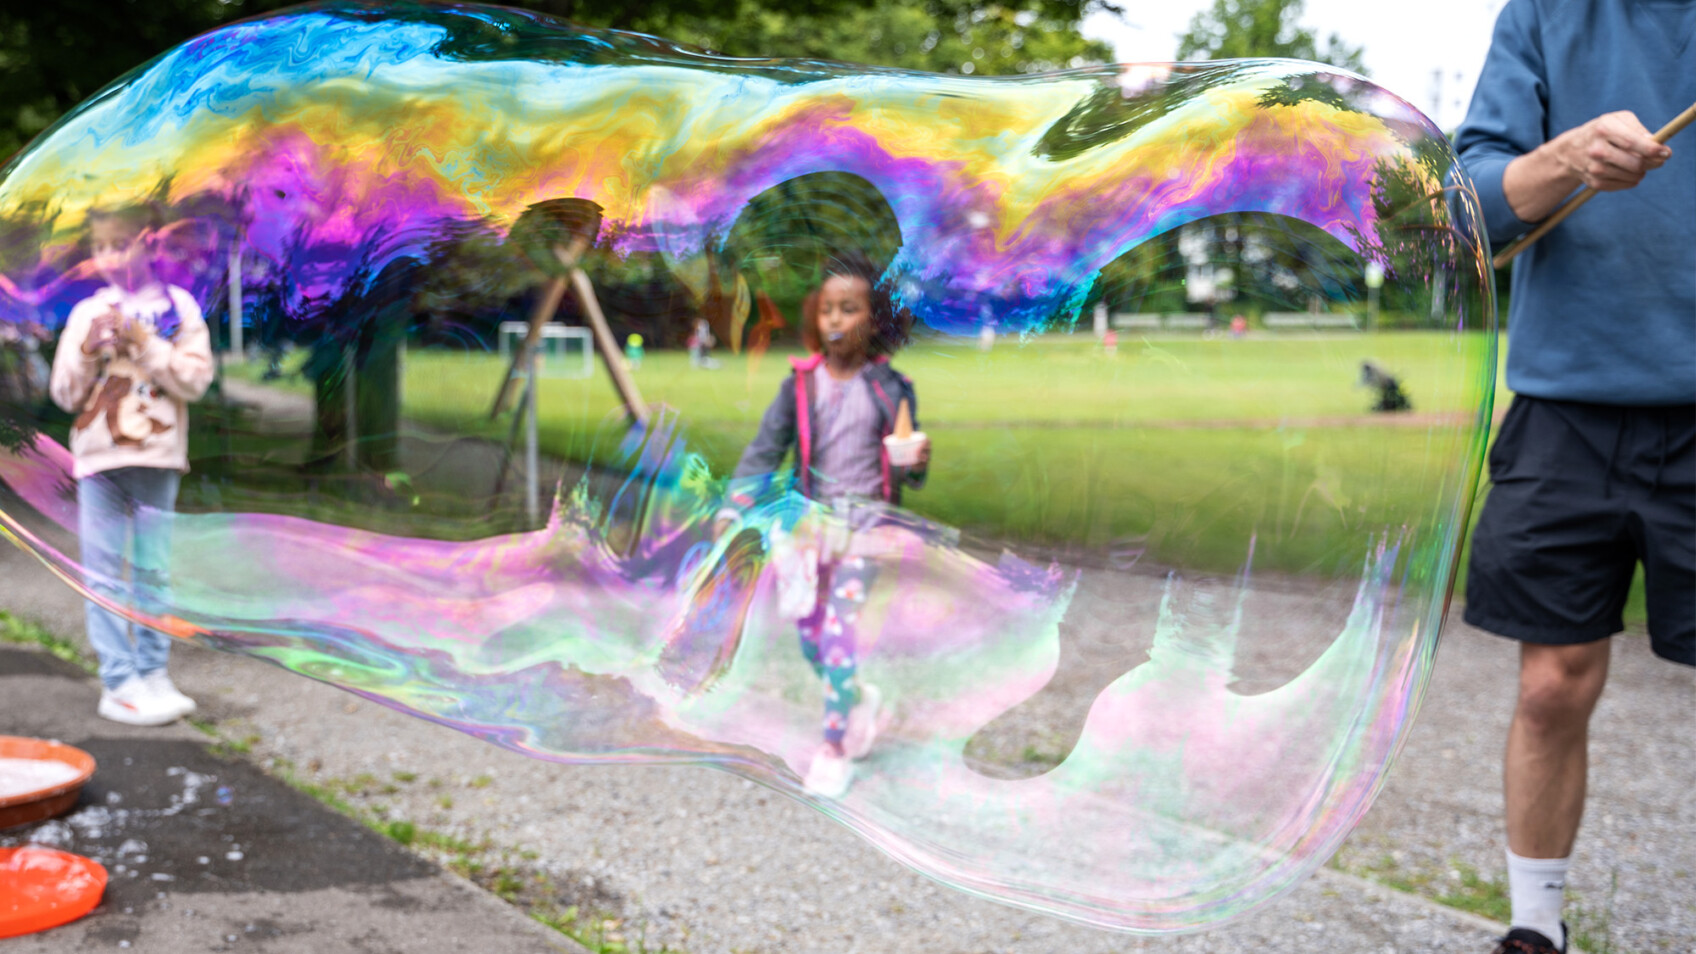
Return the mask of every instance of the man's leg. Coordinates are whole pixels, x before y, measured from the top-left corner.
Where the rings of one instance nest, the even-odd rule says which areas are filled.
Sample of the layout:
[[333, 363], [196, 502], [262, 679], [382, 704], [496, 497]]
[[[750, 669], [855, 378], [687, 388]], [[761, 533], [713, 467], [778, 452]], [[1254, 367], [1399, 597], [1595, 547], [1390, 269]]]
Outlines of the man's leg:
[[1574, 645], [1522, 644], [1519, 696], [1508, 737], [1504, 771], [1504, 788], [1514, 926], [1535, 929], [1559, 945], [1564, 942], [1560, 921], [1566, 868], [1582, 816], [1586, 794], [1588, 723], [1606, 682], [1611, 638]]

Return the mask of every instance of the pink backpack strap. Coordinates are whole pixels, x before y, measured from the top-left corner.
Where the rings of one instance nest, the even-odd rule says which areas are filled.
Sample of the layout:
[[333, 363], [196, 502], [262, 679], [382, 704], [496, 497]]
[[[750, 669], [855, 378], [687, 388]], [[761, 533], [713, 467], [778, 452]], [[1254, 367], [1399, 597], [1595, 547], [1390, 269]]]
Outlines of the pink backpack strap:
[[[887, 447], [880, 440], [879, 450], [883, 498], [886, 502], [895, 503], [895, 496], [890, 459]], [[889, 410], [889, 417], [892, 422], [898, 412], [881, 384], [874, 379], [871, 384], [878, 397]], [[883, 429], [879, 437], [887, 437], [892, 431], [892, 426]]]
[[817, 367], [817, 360], [810, 362], [811, 366], [803, 370], [800, 362], [791, 359], [796, 366], [794, 381], [798, 443], [798, 470], [803, 494], [811, 495], [812, 425], [807, 387], [812, 367]]

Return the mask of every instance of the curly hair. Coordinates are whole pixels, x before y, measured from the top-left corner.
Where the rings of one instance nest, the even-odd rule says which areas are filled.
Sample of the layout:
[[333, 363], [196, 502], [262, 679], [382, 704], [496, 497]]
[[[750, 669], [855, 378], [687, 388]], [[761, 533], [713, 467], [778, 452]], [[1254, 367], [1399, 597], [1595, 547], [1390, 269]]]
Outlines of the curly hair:
[[859, 278], [867, 283], [872, 331], [870, 350], [873, 355], [891, 355], [909, 341], [913, 318], [906, 309], [895, 307], [892, 282], [884, 276], [885, 269], [879, 267], [859, 251], [848, 251], [829, 256], [822, 264], [819, 286], [805, 296], [802, 305], [801, 335], [803, 344], [810, 352], [822, 352], [822, 338], [818, 326], [818, 302], [823, 283], [833, 277]]

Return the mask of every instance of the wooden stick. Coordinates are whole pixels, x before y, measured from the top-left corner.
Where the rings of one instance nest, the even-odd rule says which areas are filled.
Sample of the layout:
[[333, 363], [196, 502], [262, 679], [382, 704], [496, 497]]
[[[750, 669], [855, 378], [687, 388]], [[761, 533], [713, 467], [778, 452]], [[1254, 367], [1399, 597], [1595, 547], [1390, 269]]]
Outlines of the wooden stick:
[[[1586, 186], [1569, 199], [1532, 231], [1494, 257], [1491, 264], [1496, 268], [1502, 268], [1597, 194], [1597, 190]], [[1662, 144], [1696, 120], [1696, 102], [1654, 134], [1655, 141]]]
[[561, 262], [567, 268], [571, 287], [575, 293], [589, 323], [599, 351], [627, 412], [633, 421], [644, 426], [648, 423], [650, 413], [623, 361], [623, 352], [616, 342], [587, 275], [577, 263], [577, 257], [568, 250], [556, 246], [554, 252]]
[[567, 282], [562, 276], [549, 279], [530, 316], [526, 337], [514, 353], [511, 362], [491, 408], [490, 419], [496, 418], [507, 409], [516, 381], [525, 367], [533, 346], [533, 339], [539, 340], [541, 328], [551, 321], [563, 297]]
[[[551, 321], [565, 293], [568, 281], [562, 275], [549, 279], [530, 316], [526, 335], [521, 345], [514, 353], [507, 373], [498, 392], [490, 413], [491, 421], [507, 409], [516, 381], [520, 375], [529, 373], [530, 359], [541, 339], [544, 326]], [[570, 247], [559, 252], [563, 255], [570, 255], [573, 262], [587, 249], [589, 239], [580, 237], [573, 240]]]

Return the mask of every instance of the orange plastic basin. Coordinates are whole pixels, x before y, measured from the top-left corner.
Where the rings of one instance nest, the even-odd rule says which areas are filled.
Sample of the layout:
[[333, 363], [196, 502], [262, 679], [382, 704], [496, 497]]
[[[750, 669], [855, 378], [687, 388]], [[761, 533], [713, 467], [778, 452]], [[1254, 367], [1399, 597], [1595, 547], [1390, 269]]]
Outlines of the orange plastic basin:
[[63, 813], [75, 805], [82, 787], [94, 773], [97, 764], [91, 755], [77, 748], [59, 743], [24, 737], [0, 736], [0, 758], [22, 759], [66, 763], [78, 772], [76, 777], [35, 790], [0, 797], [0, 830], [48, 819]]
[[88, 858], [40, 846], [27, 846], [20, 848], [0, 848], [0, 938], [29, 934], [64, 924], [84, 916], [99, 903], [108, 879], [107, 871], [102, 865]]

